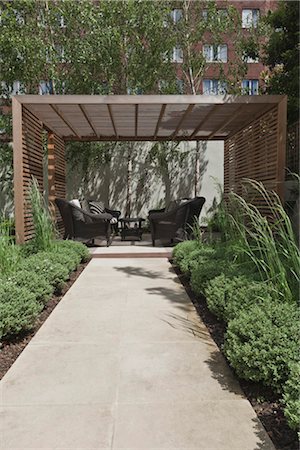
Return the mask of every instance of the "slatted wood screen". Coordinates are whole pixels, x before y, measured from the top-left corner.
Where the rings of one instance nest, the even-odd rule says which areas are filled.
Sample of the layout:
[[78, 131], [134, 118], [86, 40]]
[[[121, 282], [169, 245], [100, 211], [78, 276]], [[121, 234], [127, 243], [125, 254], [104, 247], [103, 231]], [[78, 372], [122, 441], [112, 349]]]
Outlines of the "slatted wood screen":
[[230, 192], [234, 192], [244, 197], [247, 195], [249, 200], [267, 214], [267, 209], [264, 199], [253, 192], [245, 192], [242, 181], [243, 179], [248, 178], [261, 181], [268, 190], [274, 191], [283, 199], [284, 166], [285, 140], [285, 132], [281, 136], [280, 129], [280, 108], [276, 106], [262, 116], [256, 119], [249, 125], [232, 136], [225, 141], [224, 150], [224, 194], [227, 199]]
[[41, 193], [43, 192], [44, 183], [43, 180], [43, 161], [42, 138], [42, 125], [38, 119], [31, 113], [27, 109], [23, 107], [22, 141], [23, 149], [22, 159], [23, 173], [23, 181], [20, 187], [23, 191], [24, 207], [24, 239], [27, 240], [33, 237], [34, 232], [33, 227], [32, 217], [30, 209], [30, 205], [28, 199], [28, 191], [29, 185], [33, 176], [37, 179]]
[[52, 210], [56, 226], [60, 234], [62, 234], [64, 228], [60, 214], [54, 203], [56, 197], [62, 198], [66, 198], [66, 178], [65, 155], [65, 147], [64, 140], [58, 136], [53, 133], [49, 133], [48, 138], [48, 178], [49, 200], [49, 205], [51, 210]]

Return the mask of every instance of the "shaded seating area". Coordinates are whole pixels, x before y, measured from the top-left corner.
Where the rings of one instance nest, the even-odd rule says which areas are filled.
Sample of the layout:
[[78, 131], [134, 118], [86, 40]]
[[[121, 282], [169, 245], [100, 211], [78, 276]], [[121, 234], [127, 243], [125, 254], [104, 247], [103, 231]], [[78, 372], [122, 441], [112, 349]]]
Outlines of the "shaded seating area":
[[[54, 205], [56, 198], [67, 199], [65, 144], [72, 141], [89, 142], [93, 141], [106, 142], [137, 141], [141, 142], [172, 141], [224, 141], [224, 192], [225, 202], [231, 192], [244, 196], [249, 195], [243, 189], [243, 181], [246, 177], [261, 182], [269, 190], [274, 190], [283, 202], [284, 198], [285, 164], [286, 150], [286, 120], [287, 100], [286, 96], [244, 96], [226, 95], [222, 96], [186, 95], [53, 95], [47, 96], [31, 95], [19, 95], [12, 98], [13, 123], [14, 181], [15, 221], [17, 243], [23, 243], [34, 237], [34, 232], [30, 209], [25, 198], [32, 176], [36, 178], [42, 191], [47, 187], [49, 205]], [[191, 223], [191, 220], [179, 206], [175, 216], [164, 210], [165, 216], [151, 216], [154, 242], [157, 236], [174, 239], [179, 228], [178, 224]], [[81, 234], [90, 236], [94, 231], [96, 217], [88, 217], [85, 211], [84, 217], [92, 219], [92, 223], [83, 223], [77, 218], [73, 231], [69, 222], [67, 234], [77, 237]], [[257, 196], [251, 202], [267, 215], [269, 208], [264, 198]], [[53, 218], [60, 232], [64, 230], [58, 209], [52, 208]], [[48, 164], [46, 173], [44, 166], [44, 136], [48, 132]], [[106, 235], [108, 224], [106, 223], [96, 233]]]
[[188, 238], [192, 233], [192, 229], [196, 221], [197, 223], [203, 206], [205, 202], [205, 197], [196, 197], [189, 200], [180, 200], [172, 202], [168, 207], [160, 210], [149, 210], [149, 219], [152, 241], [153, 246], [155, 246], [155, 241], [157, 240], [180, 241]]
[[89, 212], [81, 208], [66, 200], [57, 198], [55, 202], [58, 208], [62, 218], [64, 227], [64, 239], [84, 240], [87, 241], [99, 238], [105, 238], [108, 246], [111, 244], [111, 221], [113, 218], [112, 214], [107, 213], [107, 212], [96, 214]]

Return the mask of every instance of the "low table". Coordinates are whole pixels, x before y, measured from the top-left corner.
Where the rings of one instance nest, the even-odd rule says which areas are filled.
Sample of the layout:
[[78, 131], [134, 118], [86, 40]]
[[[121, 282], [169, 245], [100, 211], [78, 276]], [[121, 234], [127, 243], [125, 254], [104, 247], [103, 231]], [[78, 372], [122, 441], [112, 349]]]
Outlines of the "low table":
[[119, 221], [121, 225], [121, 240], [123, 241], [128, 237], [136, 237], [140, 240], [142, 240], [142, 222], [146, 221], [145, 220], [145, 219], [139, 217], [135, 218], [126, 217], [124, 218], [119, 219]]

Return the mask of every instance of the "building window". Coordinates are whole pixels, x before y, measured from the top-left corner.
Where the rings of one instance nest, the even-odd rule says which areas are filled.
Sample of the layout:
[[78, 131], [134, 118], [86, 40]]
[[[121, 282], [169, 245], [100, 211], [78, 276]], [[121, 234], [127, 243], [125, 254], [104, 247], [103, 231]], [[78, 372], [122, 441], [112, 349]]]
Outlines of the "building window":
[[245, 28], [257, 27], [259, 18], [259, 10], [257, 9], [243, 9], [242, 12], [242, 27]]
[[51, 80], [49, 81], [40, 81], [39, 86], [39, 94], [42, 95], [53, 94], [53, 84]]
[[227, 85], [226, 82], [220, 80], [214, 79], [203, 79], [203, 94], [206, 95], [221, 95], [225, 94], [227, 89]]
[[174, 47], [173, 50], [172, 58], [172, 62], [179, 63], [183, 63], [183, 50], [179, 47]]
[[243, 80], [242, 83], [242, 91], [243, 95], [258, 95], [259, 83], [257, 79], [252, 79], [254, 80]]
[[221, 45], [203, 45], [203, 55], [204, 55], [207, 62], [222, 62], [226, 63], [227, 61], [227, 47], [226, 43]]
[[173, 9], [171, 13], [171, 17], [174, 23], [178, 23], [181, 20], [183, 13], [182, 9]]
[[252, 63], [257, 63], [259, 62], [259, 58], [258, 57], [254, 57], [254, 58], [245, 54], [244, 56], [243, 54], [243, 61], [247, 63], [247, 64]]
[[1, 82], [1, 87], [2, 95], [4, 95], [8, 97], [10, 97], [14, 95], [18, 95], [26, 93], [25, 92], [25, 86], [19, 81], [15, 81], [11, 84], [5, 82]]

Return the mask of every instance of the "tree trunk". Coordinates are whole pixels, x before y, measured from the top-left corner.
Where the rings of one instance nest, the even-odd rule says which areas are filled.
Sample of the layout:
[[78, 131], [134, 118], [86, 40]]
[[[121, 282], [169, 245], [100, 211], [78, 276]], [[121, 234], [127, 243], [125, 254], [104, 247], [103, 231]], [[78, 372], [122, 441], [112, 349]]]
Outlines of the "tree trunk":
[[126, 217], [130, 217], [131, 213], [131, 209], [132, 189], [131, 191], [132, 185], [131, 187], [132, 181], [132, 150], [131, 145], [130, 143], [128, 148], [127, 155], [127, 182], [126, 201], [126, 214], [125, 212]]
[[195, 157], [194, 174], [194, 195], [195, 197], [198, 196], [199, 183], [200, 175], [200, 142], [198, 141], [196, 141]]

